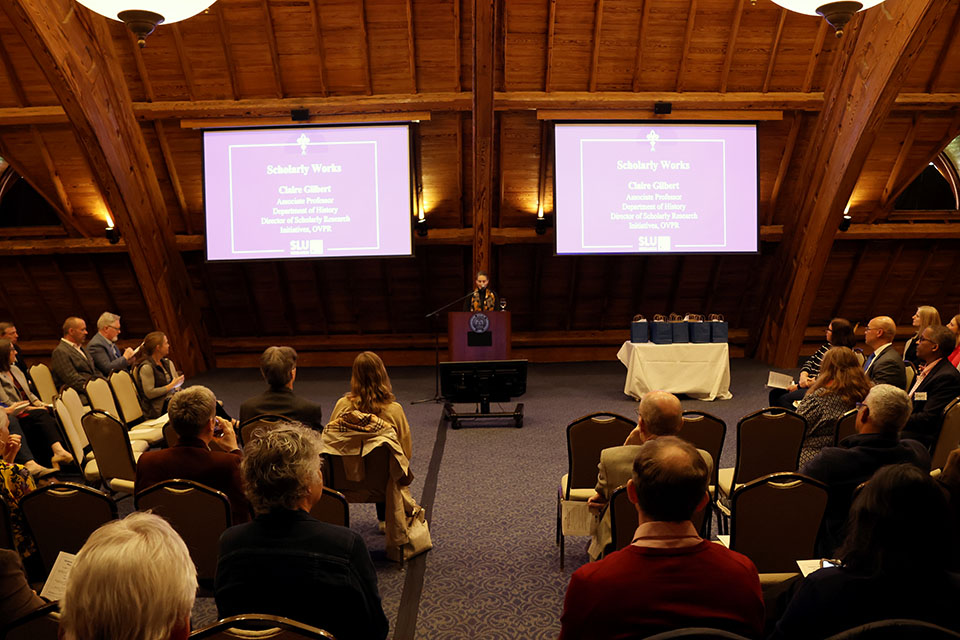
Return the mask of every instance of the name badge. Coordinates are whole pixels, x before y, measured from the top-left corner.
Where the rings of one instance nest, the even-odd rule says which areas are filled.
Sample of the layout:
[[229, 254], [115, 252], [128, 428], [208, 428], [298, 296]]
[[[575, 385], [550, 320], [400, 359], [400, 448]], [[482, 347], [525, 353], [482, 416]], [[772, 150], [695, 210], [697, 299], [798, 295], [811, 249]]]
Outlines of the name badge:
[[927, 399], [927, 392], [916, 392], [913, 399], [916, 401], [926, 401]]

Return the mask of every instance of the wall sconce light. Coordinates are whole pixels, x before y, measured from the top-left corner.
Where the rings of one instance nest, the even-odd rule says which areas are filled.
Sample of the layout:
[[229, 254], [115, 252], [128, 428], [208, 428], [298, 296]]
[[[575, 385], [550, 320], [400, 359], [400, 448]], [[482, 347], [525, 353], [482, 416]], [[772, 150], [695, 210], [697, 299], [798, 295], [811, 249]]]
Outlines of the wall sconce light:
[[105, 235], [108, 240], [110, 244], [118, 244], [120, 239], [120, 235], [119, 230], [113, 226], [109, 226], [105, 228]]
[[535, 223], [535, 231], [537, 235], [543, 235], [546, 233], [547, 229], [553, 226], [553, 222], [551, 218], [546, 217], [541, 204], [538, 208], [538, 212]]
[[849, 230], [850, 226], [851, 226], [852, 218], [849, 214], [845, 213], [839, 225], [839, 229], [841, 232], [845, 232]]

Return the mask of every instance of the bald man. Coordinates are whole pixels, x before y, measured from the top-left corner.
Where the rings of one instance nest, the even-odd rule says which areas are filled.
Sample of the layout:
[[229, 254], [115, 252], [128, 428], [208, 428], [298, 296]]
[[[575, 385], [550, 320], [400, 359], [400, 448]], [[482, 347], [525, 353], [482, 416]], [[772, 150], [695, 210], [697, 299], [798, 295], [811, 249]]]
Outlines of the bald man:
[[[650, 391], [642, 398], [637, 410], [638, 424], [622, 446], [604, 449], [601, 454], [595, 495], [588, 501], [591, 511], [598, 516], [602, 513], [602, 517], [598, 520], [588, 552], [592, 559], [597, 559], [612, 541], [609, 509], [605, 509], [614, 491], [632, 478], [633, 464], [643, 443], [661, 436], [677, 436], [683, 424], [681, 403], [677, 397], [665, 391]], [[709, 453], [699, 450], [712, 475], [713, 461]]]
[[896, 325], [892, 318], [885, 316], [878, 316], [869, 321], [865, 330], [865, 342], [874, 352], [865, 359], [864, 368], [867, 377], [875, 384], [889, 384], [902, 389], [906, 389], [906, 379], [904, 363], [900, 355], [892, 346], [896, 331]]

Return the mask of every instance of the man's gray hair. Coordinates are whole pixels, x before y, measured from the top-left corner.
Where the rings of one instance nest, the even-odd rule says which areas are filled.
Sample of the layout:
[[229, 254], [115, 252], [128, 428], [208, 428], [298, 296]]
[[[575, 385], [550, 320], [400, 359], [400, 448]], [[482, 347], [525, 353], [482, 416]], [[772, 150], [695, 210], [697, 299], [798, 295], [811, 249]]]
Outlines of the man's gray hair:
[[121, 520], [116, 520], [102, 526], [91, 534], [77, 555], [68, 578], [65, 593], [60, 601], [61, 629], [68, 640], [96, 640], [102, 638], [114, 640], [166, 640], [176, 629], [188, 624], [197, 588], [196, 569], [183, 540], [165, 520], [148, 512], [135, 512]]
[[99, 316], [97, 323], [97, 327], [98, 331], [102, 329], [111, 325], [120, 320], [120, 316], [110, 312], [104, 312]]
[[297, 509], [302, 501], [322, 479], [320, 475], [323, 445], [318, 433], [299, 424], [290, 422], [255, 432], [250, 442], [245, 444], [241, 470], [245, 494], [256, 514], [266, 513], [275, 508]]
[[656, 436], [676, 435], [682, 427], [682, 406], [678, 398], [672, 394], [664, 391], [650, 391], [642, 398], [638, 410], [639, 416], [648, 432]]
[[180, 437], [189, 437], [196, 438], [214, 415], [216, 410], [216, 397], [210, 389], [204, 386], [196, 385], [182, 390], [171, 397], [168, 409], [169, 422]]
[[296, 352], [293, 348], [286, 346], [271, 346], [266, 349], [260, 358], [260, 370], [265, 380], [271, 388], [277, 389], [285, 386], [292, 380], [293, 370], [296, 366], [297, 356]]
[[885, 433], [897, 433], [906, 423], [912, 411], [912, 401], [904, 390], [889, 384], [878, 384], [872, 387], [864, 401], [870, 412], [870, 420]]

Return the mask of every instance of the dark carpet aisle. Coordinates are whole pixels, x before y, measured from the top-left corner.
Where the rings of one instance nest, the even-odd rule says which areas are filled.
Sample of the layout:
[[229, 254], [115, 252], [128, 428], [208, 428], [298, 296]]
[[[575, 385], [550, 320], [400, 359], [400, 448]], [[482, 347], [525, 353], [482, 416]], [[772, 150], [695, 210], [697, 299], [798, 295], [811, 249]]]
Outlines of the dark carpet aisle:
[[[531, 365], [528, 376], [524, 428], [515, 429], [510, 422], [438, 429], [442, 406], [431, 403], [412, 405], [413, 400], [432, 397], [434, 388], [433, 368], [392, 367], [390, 372], [396, 393], [407, 414], [413, 433], [414, 496], [424, 504], [424, 482], [428, 482], [427, 500], [436, 492], [429, 514], [434, 550], [401, 568], [384, 557], [384, 537], [377, 532], [373, 505], [351, 505], [351, 528], [364, 536], [376, 565], [384, 609], [391, 622], [391, 637], [414, 638], [424, 639], [485, 638], [556, 638], [563, 597], [570, 573], [587, 561], [585, 550], [589, 538], [567, 537], [566, 568], [561, 571], [555, 539], [556, 487], [566, 469], [565, 426], [574, 418], [596, 411], [613, 411], [634, 419], [636, 403], [622, 393], [626, 368], [616, 361], [588, 363]], [[733, 400], [712, 402], [683, 399], [684, 408], [708, 411], [725, 420], [729, 429], [720, 466], [733, 466], [737, 419], [766, 404], [766, 364], [734, 359], [731, 364]], [[211, 386], [231, 414], [237, 415], [241, 400], [260, 392], [262, 383], [257, 370], [214, 370], [187, 382]], [[349, 385], [349, 369], [299, 369], [295, 391], [322, 403], [326, 415]], [[194, 611], [194, 627], [211, 622], [217, 615], [211, 599], [200, 599]], [[437, 464], [434, 478], [427, 478], [433, 453]], [[445, 437], [434, 450], [438, 432]]]

